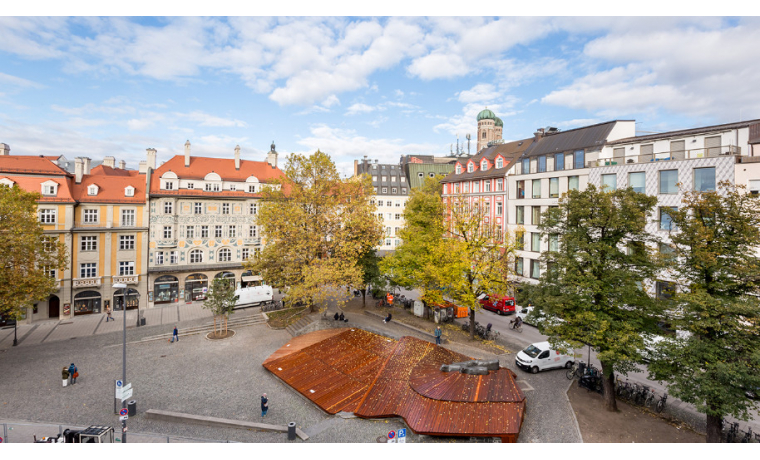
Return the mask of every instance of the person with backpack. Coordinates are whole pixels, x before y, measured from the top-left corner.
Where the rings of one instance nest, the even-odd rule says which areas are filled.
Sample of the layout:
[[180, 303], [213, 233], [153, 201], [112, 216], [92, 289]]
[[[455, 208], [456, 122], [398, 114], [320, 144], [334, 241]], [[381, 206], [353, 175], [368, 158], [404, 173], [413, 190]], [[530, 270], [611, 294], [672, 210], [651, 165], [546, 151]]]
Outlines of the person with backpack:
[[179, 341], [178, 336], [178, 330], [176, 326], [176, 325], [174, 326], [171, 342], [172, 344], [175, 340], [175, 338], [177, 342]]
[[435, 338], [436, 342], [436, 345], [441, 345], [442, 330], [441, 330], [440, 326], [437, 326], [434, 333]]
[[68, 369], [68, 372], [70, 376], [71, 382], [70, 382], [72, 385], [76, 383], [76, 379], [79, 377], [78, 370], [74, 363], [71, 363], [71, 364]]

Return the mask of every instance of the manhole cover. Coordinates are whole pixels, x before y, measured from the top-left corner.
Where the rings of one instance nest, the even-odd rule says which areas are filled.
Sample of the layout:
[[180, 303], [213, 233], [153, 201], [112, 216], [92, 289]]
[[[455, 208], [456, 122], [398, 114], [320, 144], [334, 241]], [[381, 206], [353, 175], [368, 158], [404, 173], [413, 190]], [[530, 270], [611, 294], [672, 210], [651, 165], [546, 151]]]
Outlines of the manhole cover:
[[387, 439], [386, 436], [379, 436], [376, 438], [376, 442], [379, 443], [387, 443]]

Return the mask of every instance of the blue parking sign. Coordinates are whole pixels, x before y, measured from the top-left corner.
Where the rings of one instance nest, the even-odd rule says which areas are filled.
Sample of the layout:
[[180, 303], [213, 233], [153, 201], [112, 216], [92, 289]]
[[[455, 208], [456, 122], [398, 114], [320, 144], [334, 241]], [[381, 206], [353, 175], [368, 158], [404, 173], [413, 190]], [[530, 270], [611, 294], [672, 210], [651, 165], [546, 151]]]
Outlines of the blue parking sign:
[[404, 428], [400, 428], [402, 429], [398, 429], [397, 434], [397, 442], [400, 443], [405, 443], [406, 435], [406, 429]]

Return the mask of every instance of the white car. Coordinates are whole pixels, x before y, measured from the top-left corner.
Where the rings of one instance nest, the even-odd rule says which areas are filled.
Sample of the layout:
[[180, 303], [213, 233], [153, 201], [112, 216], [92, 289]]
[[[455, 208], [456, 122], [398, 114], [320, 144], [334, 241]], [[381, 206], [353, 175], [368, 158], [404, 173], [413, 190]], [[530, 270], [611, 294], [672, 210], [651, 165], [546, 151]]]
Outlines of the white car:
[[526, 321], [527, 316], [533, 311], [534, 307], [530, 306], [526, 307], [522, 307], [518, 306], [517, 308], [516, 306], [516, 316], [522, 319], [522, 321], [526, 324], [530, 324], [530, 323]]
[[570, 368], [574, 360], [572, 356], [564, 354], [557, 350], [553, 350], [548, 341], [531, 344], [523, 350], [517, 353], [515, 362], [517, 366], [524, 370], [534, 373], [544, 370], [556, 368]]
[[[533, 318], [529, 321], [528, 316], [537, 308], [533, 306], [524, 307], [516, 306], [516, 316], [522, 319], [525, 324], [533, 325], [537, 322], [544, 322], [553, 317], [548, 316], [542, 312], [537, 318]], [[564, 320], [560, 318], [555, 319], [560, 322], [564, 322]]]

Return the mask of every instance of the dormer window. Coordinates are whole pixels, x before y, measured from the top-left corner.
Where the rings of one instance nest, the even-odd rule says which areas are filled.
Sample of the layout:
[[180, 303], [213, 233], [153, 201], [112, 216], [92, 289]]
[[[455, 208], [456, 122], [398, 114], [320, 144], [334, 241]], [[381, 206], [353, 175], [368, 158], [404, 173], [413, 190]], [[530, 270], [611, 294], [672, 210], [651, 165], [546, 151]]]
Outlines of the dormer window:
[[496, 164], [496, 168], [499, 169], [503, 167], [503, 159], [501, 158], [497, 158], [495, 164]]
[[174, 186], [173, 182], [169, 181], [165, 181], [164, 184], [164, 189], [167, 190], [172, 190], [174, 189], [173, 184]]
[[471, 173], [472, 172], [474, 171], [474, 165], [473, 163], [469, 163], [468, 166], [467, 171]]
[[186, 187], [188, 188], [186, 189], [194, 189], [194, 183], [192, 182], [188, 182]]
[[42, 194], [46, 196], [56, 196], [57, 194], [57, 186], [55, 185], [43, 185], [43, 187]]
[[236, 184], [230, 184], [230, 191], [236, 191]]
[[94, 184], [93, 184], [88, 187], [88, 195], [91, 196], [96, 196], [98, 192], [98, 186]]
[[133, 197], [134, 195], [134, 187], [130, 186], [129, 186], [125, 188], [125, 196], [128, 197]]
[[456, 167], [456, 174], [461, 174], [462, 172], [462, 168], [460, 164], [457, 164]]
[[249, 193], [256, 193], [256, 186], [254, 185], [249, 185], [248, 190]]
[[481, 165], [480, 169], [483, 171], [487, 170], [488, 168], [488, 164], [487, 160], [483, 160], [481, 163]]

